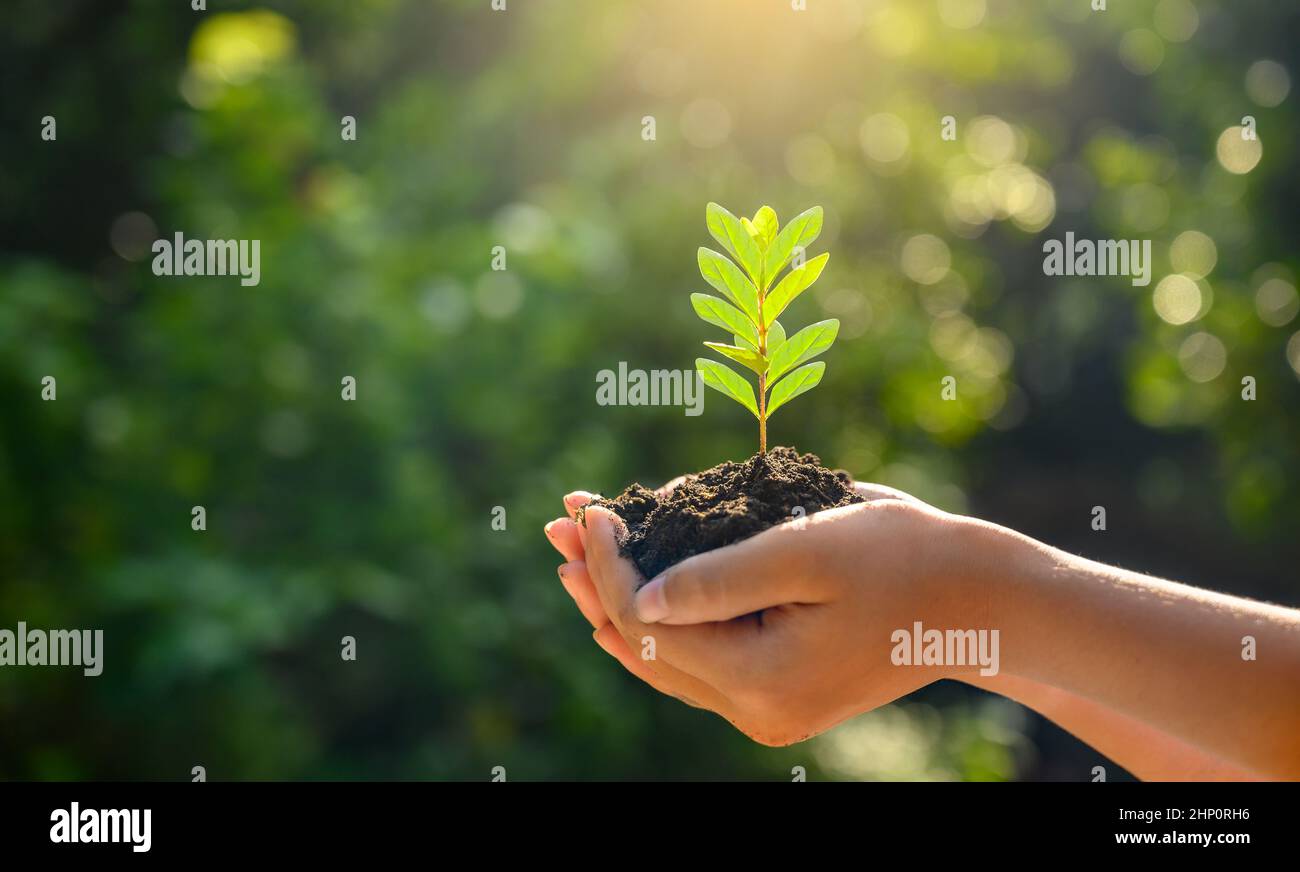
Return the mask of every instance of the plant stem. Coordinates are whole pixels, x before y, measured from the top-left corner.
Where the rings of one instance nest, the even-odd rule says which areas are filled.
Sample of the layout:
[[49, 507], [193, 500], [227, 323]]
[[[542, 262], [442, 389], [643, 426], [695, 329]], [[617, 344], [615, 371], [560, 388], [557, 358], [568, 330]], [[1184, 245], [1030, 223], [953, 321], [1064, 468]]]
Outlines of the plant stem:
[[[766, 373], [758, 376], [758, 391], [760, 454], [765, 454], [767, 449], [766, 418]], [[758, 321], [759, 355], [765, 362], [767, 359], [767, 329], [763, 312], [763, 306], [766, 294], [766, 283], [761, 277], [758, 286]]]

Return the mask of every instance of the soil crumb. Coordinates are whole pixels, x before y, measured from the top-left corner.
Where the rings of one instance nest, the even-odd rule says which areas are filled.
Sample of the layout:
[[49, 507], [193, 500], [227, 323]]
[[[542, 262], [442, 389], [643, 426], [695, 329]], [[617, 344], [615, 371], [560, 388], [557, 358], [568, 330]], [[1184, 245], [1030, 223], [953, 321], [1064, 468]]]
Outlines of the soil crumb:
[[670, 566], [693, 555], [737, 542], [791, 519], [797, 506], [806, 514], [865, 501], [853, 488], [853, 480], [847, 472], [826, 469], [815, 454], [801, 454], [792, 447], [775, 447], [765, 455], [757, 454], [742, 463], [726, 462], [689, 477], [664, 496], [639, 484], [630, 485], [620, 496], [596, 502], [621, 516], [630, 533], [620, 550], [633, 561], [646, 579], [651, 579]]

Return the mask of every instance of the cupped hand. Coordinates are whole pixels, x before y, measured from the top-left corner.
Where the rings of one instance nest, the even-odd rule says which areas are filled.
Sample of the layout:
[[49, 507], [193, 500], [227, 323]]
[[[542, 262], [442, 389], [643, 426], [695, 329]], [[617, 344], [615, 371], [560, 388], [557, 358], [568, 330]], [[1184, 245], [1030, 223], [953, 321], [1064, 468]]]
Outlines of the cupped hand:
[[[921, 622], [925, 627], [980, 626], [985, 608], [978, 532], [963, 518], [942, 512], [891, 488], [859, 484], [866, 503], [821, 512], [782, 524], [741, 542], [689, 558], [647, 583], [617, 549], [623, 523], [611, 512], [598, 506], [587, 508], [585, 529], [568, 517], [548, 524], [547, 535], [568, 561], [559, 569], [564, 585], [593, 626], [598, 643], [629, 670], [662, 691], [718, 712], [755, 740], [771, 745], [797, 741], [957, 671], [945, 666], [896, 666], [890, 659], [893, 632]], [[564, 498], [570, 515], [593, 497], [578, 491]]]

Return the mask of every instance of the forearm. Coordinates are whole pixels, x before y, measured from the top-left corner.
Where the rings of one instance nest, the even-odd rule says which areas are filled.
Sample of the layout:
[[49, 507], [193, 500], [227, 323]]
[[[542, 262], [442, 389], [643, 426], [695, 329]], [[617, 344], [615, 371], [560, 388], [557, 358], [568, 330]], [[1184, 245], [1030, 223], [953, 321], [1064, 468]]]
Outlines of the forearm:
[[1174, 781], [1232, 781], [1257, 780], [1259, 776], [1141, 722], [1104, 706], [1059, 689], [1007, 674], [984, 677], [976, 672], [959, 678], [965, 683], [1019, 702], [1066, 730], [1106, 757], [1117, 762], [1142, 780]]
[[[1300, 778], [1300, 612], [1205, 591], [1084, 560], [996, 526], [974, 522], [974, 552], [984, 561], [987, 584], [980, 607], [988, 614], [989, 627], [1001, 629], [1003, 672], [1062, 690], [1166, 734], [1223, 761], [1271, 778]], [[1243, 657], [1246, 636], [1254, 638], [1255, 660]]]

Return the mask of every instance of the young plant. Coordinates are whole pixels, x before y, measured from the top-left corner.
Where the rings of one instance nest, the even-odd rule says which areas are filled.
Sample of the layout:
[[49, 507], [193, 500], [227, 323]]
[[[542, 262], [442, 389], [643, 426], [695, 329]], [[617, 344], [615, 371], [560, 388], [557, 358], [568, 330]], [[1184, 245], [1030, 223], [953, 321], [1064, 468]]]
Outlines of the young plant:
[[[706, 346], [752, 370], [757, 376], [757, 398], [752, 385], [730, 367], [712, 359], [700, 358], [695, 361], [704, 383], [746, 407], [759, 421], [760, 454], [767, 451], [767, 421], [783, 404], [819, 385], [825, 366], [824, 362], [805, 363], [830, 348], [838, 333], [839, 321], [833, 318], [813, 324], [788, 337], [778, 318], [789, 304], [819, 277], [829, 257], [827, 252], [805, 262], [802, 252], [820, 235], [824, 211], [818, 206], [803, 212], [781, 228], [775, 210], [763, 205], [752, 219], [738, 218], [720, 205], [710, 202], [705, 212], [709, 232], [732, 258], [702, 246], [697, 253], [702, 277], [727, 299], [701, 293], [691, 294], [692, 305], [701, 319], [731, 332], [734, 344], [704, 342]], [[774, 281], [794, 256], [796, 263], [778, 283]]]

